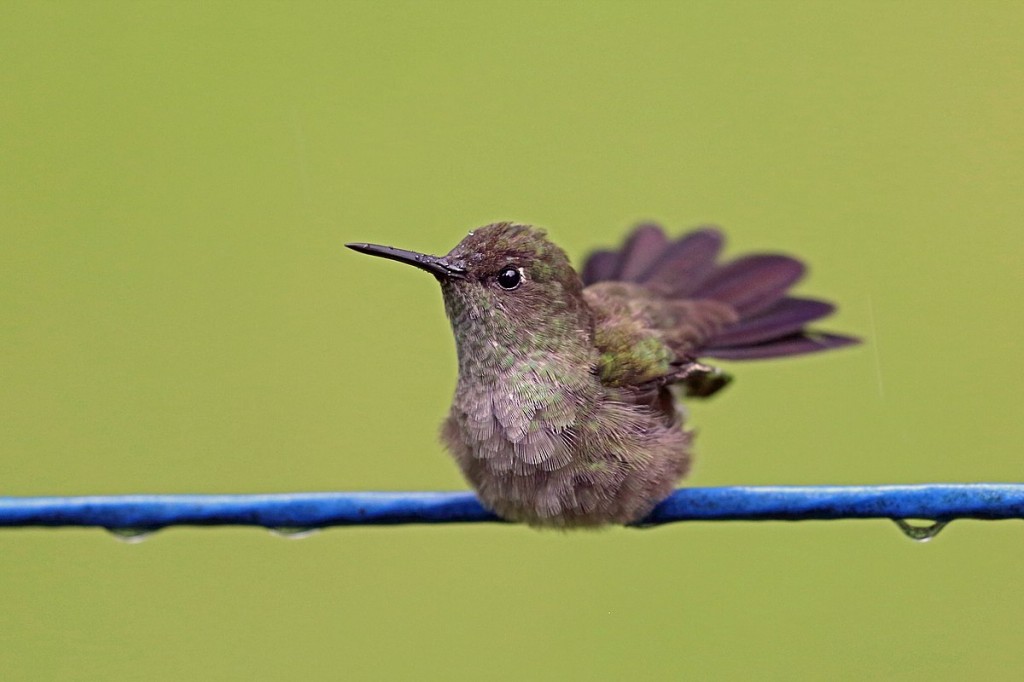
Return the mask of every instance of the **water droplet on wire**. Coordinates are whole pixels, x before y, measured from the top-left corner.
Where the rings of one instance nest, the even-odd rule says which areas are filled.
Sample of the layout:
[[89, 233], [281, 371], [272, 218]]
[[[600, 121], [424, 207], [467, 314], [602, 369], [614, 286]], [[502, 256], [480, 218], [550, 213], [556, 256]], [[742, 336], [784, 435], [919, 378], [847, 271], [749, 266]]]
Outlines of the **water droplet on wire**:
[[311, 527], [273, 527], [268, 529], [271, 534], [288, 539], [300, 539], [305, 538], [320, 532], [323, 528]]
[[903, 519], [893, 519], [894, 523], [898, 526], [905, 536], [917, 542], [928, 542], [937, 536], [946, 526], [950, 522], [947, 520], [934, 520], [926, 525], [913, 525]]
[[106, 530], [118, 540], [128, 544], [136, 544], [140, 543], [157, 532], [158, 528], [107, 528]]

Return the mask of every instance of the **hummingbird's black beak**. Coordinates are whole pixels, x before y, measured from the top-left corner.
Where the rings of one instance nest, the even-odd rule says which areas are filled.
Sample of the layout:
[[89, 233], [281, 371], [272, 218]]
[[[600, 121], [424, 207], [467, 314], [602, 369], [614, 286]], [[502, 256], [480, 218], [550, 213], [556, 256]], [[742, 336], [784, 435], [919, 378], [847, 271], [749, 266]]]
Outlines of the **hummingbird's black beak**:
[[439, 278], [464, 277], [465, 269], [450, 263], [444, 258], [416, 252], [385, 246], [363, 243], [349, 243], [344, 246], [359, 252], [408, 264], [431, 273]]

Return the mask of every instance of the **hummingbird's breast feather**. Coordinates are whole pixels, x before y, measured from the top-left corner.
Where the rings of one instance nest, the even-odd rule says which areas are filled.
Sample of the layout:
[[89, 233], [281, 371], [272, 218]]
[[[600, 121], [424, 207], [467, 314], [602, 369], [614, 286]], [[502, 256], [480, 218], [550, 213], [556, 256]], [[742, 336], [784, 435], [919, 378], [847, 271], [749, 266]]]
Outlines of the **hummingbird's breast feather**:
[[557, 372], [538, 359], [521, 361], [483, 381], [479, 376], [461, 377], [452, 407], [441, 436], [484, 503], [504, 517], [544, 526], [597, 525], [635, 521], [647, 513], [656, 501], [668, 494], [687, 468], [690, 436], [676, 424], [667, 424], [661, 416], [645, 407], [631, 403], [621, 390], [605, 388], [589, 370], [551, 381]]

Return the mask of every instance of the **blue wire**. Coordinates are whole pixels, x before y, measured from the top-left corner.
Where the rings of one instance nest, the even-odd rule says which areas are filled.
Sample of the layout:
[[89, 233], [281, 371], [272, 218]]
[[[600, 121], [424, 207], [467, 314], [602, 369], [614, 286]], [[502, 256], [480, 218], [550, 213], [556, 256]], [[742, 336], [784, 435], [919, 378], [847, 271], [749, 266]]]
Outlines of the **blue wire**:
[[[242, 495], [138, 495], [66, 497], [0, 497], [0, 527], [54, 526], [87, 526], [117, 529], [155, 529], [178, 525], [244, 525], [295, 529], [333, 526], [494, 522], [501, 520], [483, 507], [472, 493], [466, 492], [340, 492]], [[651, 526], [683, 521], [831, 520], [857, 518], [917, 518], [943, 521], [957, 518], [996, 519], [1024, 518], [1024, 484], [932, 484], [924, 485], [797, 487], [728, 487], [679, 489], [663, 502], [639, 526]]]

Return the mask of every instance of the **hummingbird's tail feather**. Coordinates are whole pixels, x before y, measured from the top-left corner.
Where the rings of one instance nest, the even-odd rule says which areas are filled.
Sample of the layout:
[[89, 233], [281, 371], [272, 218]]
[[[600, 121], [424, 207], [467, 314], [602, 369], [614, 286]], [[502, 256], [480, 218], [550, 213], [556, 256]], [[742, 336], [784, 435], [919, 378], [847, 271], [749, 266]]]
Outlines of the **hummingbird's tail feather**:
[[596, 250], [588, 256], [580, 273], [582, 281], [586, 285], [602, 281], [609, 281], [614, 279], [614, 275], [618, 267], [620, 259], [619, 253], [611, 250]]
[[708, 299], [727, 304], [735, 311], [738, 319], [703, 341], [695, 351], [698, 355], [726, 359], [756, 359], [805, 354], [859, 343], [855, 337], [821, 333], [806, 329], [806, 325], [831, 314], [836, 306], [824, 301], [788, 296], [788, 292], [806, 274], [806, 265], [798, 259], [784, 254], [750, 254], [721, 264], [717, 262], [724, 242], [723, 233], [712, 227], [700, 228], [670, 243], [659, 226], [645, 223], [634, 230], [621, 249], [595, 252], [586, 261], [583, 271], [584, 285], [610, 280], [640, 284], [673, 299]]
[[691, 297], [692, 292], [702, 285], [715, 269], [718, 256], [724, 244], [724, 235], [717, 229], [709, 227], [690, 232], [667, 246], [658, 259], [639, 277], [635, 281], [659, 290], [669, 291], [675, 297]]
[[806, 324], [828, 316], [835, 310], [835, 306], [827, 302], [813, 299], [790, 297], [786, 297], [779, 300], [769, 308], [758, 314], [744, 318], [713, 337], [713, 346], [717, 348], [739, 348], [763, 343], [802, 331]]
[[661, 227], [651, 222], [636, 227], [619, 250], [598, 250], [589, 255], [581, 271], [581, 276], [585, 286], [604, 281], [622, 281], [643, 284], [678, 297], [685, 297], [702, 284], [715, 268], [718, 255], [724, 242], [724, 237], [717, 229], [709, 227], [695, 230], [672, 242], [668, 241]]
[[788, 290], [803, 277], [807, 269], [802, 262], [789, 256], [772, 254], [757, 254], [739, 258], [716, 269], [693, 294], [694, 298], [715, 300], [729, 304], [738, 314], [739, 320], [716, 333], [704, 342], [699, 350], [700, 356], [734, 360], [775, 358], [823, 351], [859, 343], [854, 337], [823, 333], [807, 329], [806, 325], [826, 317], [835, 311], [835, 305], [825, 301], [788, 296]]
[[636, 227], [626, 240], [620, 254], [614, 278], [621, 281], [638, 281], [662, 255], [668, 246], [668, 240], [660, 226], [652, 223], [645, 223]]
[[638, 281], [651, 266], [665, 253], [668, 241], [661, 227], [649, 222], [636, 227], [626, 240], [621, 249], [614, 251], [596, 251], [587, 259], [582, 272], [582, 279], [587, 284], [599, 281]]
[[802, 262], [792, 257], [776, 254], [755, 254], [738, 258], [715, 268], [710, 274], [688, 297], [699, 299], [710, 299], [729, 304], [743, 317], [754, 315], [778, 302], [804, 275], [806, 268]]
[[858, 344], [861, 340], [856, 337], [810, 331], [792, 334], [762, 343], [739, 347], [712, 347], [703, 349], [701, 355], [728, 360], [766, 359], [813, 353]]

